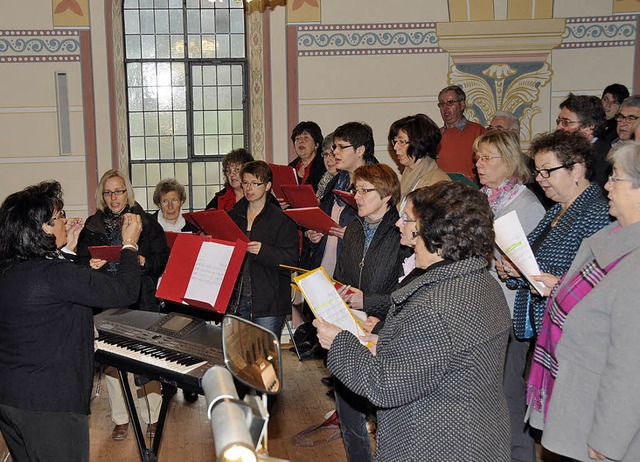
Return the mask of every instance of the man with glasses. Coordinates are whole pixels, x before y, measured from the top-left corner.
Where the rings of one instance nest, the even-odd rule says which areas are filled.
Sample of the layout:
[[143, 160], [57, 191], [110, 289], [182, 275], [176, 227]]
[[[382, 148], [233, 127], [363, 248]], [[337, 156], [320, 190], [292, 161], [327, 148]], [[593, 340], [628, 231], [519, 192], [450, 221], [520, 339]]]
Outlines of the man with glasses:
[[607, 86], [603, 91], [601, 99], [604, 111], [605, 111], [606, 124], [601, 137], [605, 142], [612, 143], [617, 137], [617, 125], [616, 116], [620, 109], [622, 103], [629, 95], [629, 91], [624, 85], [617, 83]]
[[589, 141], [594, 149], [593, 166], [593, 176], [592, 181], [604, 188], [611, 170], [610, 164], [605, 160], [610, 148], [610, 144], [598, 138], [605, 127], [605, 113], [600, 98], [595, 96], [577, 95], [570, 93], [567, 98], [560, 105], [560, 112], [556, 122], [556, 131], [578, 132]]
[[460, 86], [452, 85], [441, 90], [438, 96], [438, 106], [445, 126], [441, 127], [442, 139], [438, 148], [437, 161], [438, 166], [447, 173], [462, 173], [473, 182], [476, 178], [476, 171], [473, 156], [473, 142], [480, 135], [486, 131], [484, 127], [467, 119], [463, 114], [466, 107], [466, 95]]
[[635, 123], [640, 117], [640, 95], [633, 95], [624, 100], [621, 105], [618, 113], [615, 118], [617, 125], [616, 131], [619, 138], [612, 142], [613, 145], [620, 141], [626, 141], [632, 139], [634, 132], [633, 127]]

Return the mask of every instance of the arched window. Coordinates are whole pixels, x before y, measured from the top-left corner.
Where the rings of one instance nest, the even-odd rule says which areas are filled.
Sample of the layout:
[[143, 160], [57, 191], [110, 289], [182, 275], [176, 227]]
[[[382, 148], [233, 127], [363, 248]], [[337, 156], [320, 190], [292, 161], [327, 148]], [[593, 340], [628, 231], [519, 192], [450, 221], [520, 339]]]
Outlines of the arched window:
[[232, 0], [123, 0], [124, 45], [130, 173], [138, 202], [146, 209], [155, 208], [151, 199], [154, 187], [160, 179], [174, 177], [187, 187], [189, 202], [184, 208], [202, 209], [224, 183], [221, 160], [233, 148], [248, 147], [247, 62], [245, 50], [245, 19], [243, 3]]

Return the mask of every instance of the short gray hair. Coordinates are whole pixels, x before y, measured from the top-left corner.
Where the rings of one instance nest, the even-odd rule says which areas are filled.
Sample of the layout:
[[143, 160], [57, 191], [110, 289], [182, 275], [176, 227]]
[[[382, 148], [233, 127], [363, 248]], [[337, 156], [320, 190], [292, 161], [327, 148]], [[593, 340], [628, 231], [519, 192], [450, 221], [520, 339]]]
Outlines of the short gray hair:
[[621, 107], [633, 107], [640, 108], [640, 95], [633, 95], [624, 99], [622, 103], [621, 102]]
[[506, 111], [498, 111], [493, 114], [492, 119], [496, 117], [502, 117], [508, 119], [512, 126], [508, 129], [515, 131], [519, 136], [520, 132], [520, 120], [513, 113]]
[[623, 170], [630, 177], [633, 188], [640, 188], [640, 143], [633, 141], [623, 141], [616, 144], [610, 151], [606, 159], [612, 164], [615, 164]]

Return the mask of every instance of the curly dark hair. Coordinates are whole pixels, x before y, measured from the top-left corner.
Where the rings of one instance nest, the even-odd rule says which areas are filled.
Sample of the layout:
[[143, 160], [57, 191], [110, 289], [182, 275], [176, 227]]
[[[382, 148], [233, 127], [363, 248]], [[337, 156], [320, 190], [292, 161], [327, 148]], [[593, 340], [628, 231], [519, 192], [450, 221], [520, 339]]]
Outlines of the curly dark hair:
[[0, 207], [0, 261], [0, 273], [4, 272], [15, 264], [32, 258], [45, 257], [52, 257], [56, 251], [56, 236], [44, 233], [42, 225], [50, 222], [55, 214], [63, 209], [62, 190], [60, 183], [56, 181], [46, 181], [26, 188], [7, 197]]
[[535, 160], [535, 156], [539, 153], [544, 152], [553, 152], [561, 164], [566, 166], [567, 170], [573, 170], [575, 164], [583, 164], [585, 171], [585, 179], [591, 180], [593, 173], [593, 160], [595, 153], [593, 146], [584, 136], [577, 132], [571, 132], [555, 131], [537, 135], [532, 141], [529, 150], [530, 157]]
[[581, 125], [587, 127], [591, 126], [593, 129], [593, 136], [599, 137], [605, 126], [605, 114], [601, 99], [595, 96], [583, 95], [576, 95], [570, 92], [568, 97], [559, 105], [560, 109], [565, 108], [577, 115]]
[[408, 156], [415, 160], [426, 157], [436, 158], [438, 146], [442, 137], [439, 127], [434, 121], [425, 114], [420, 113], [415, 115], [405, 117], [396, 121], [391, 125], [388, 136], [389, 145], [393, 148], [393, 141], [397, 136], [400, 129], [404, 130], [409, 138], [408, 150], [407, 151]]
[[493, 214], [490, 208], [486, 195], [462, 182], [440, 182], [420, 189], [411, 197], [417, 220], [418, 232], [428, 251], [434, 253], [438, 253], [445, 260], [458, 261], [477, 256], [484, 257], [488, 261], [493, 257], [494, 247]]

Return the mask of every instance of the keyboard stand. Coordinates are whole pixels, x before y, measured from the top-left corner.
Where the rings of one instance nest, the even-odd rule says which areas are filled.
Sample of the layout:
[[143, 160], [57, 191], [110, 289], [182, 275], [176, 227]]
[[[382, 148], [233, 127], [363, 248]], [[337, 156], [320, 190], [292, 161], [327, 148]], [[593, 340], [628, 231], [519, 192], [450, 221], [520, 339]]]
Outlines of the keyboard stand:
[[156, 462], [166, 417], [170, 402], [176, 392], [177, 387], [162, 382], [162, 402], [156, 429], [152, 444], [152, 448], [148, 448], [145, 439], [146, 435], [142, 430], [140, 421], [128, 380], [127, 371], [118, 368], [118, 373], [125, 397], [126, 402], [142, 462]]

